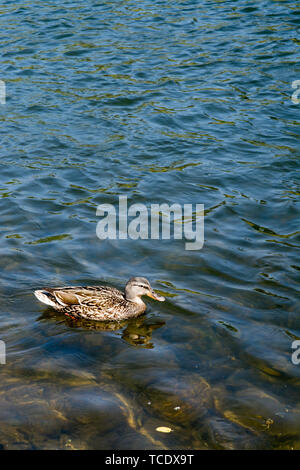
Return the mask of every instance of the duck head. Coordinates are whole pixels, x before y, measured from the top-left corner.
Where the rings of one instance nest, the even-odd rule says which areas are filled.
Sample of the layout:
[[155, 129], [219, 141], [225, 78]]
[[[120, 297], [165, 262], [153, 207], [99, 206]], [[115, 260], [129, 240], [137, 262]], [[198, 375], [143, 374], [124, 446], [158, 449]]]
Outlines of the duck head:
[[141, 277], [135, 277], [130, 279], [127, 283], [125, 287], [125, 296], [127, 300], [140, 303], [141, 296], [146, 295], [156, 300], [160, 301], [164, 301], [165, 299], [164, 297], [159, 295], [155, 292], [151, 286], [149, 281], [145, 278]]

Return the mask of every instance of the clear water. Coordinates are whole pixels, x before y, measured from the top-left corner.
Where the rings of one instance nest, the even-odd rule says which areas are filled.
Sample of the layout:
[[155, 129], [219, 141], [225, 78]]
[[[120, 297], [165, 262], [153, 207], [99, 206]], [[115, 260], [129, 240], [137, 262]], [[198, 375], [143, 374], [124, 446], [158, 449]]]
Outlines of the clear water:
[[[1, 285], [0, 339], [7, 344], [7, 364], [0, 366], [0, 448], [11, 449], [221, 449], [300, 448], [300, 367], [291, 362], [291, 343], [300, 337], [300, 325], [297, 293], [299, 274], [299, 232], [297, 216], [300, 106], [291, 102], [292, 81], [300, 79], [299, 54], [300, 7], [297, 1], [182, 1], [84, 1], [6, 1], [0, 8], [1, 80], [6, 81], [6, 105], [0, 105]], [[183, 240], [99, 240], [96, 236], [96, 207], [103, 203], [117, 204], [119, 195], [127, 195], [129, 203], [202, 203], [206, 206], [204, 249], [187, 252]], [[163, 304], [149, 300], [147, 314], [137, 320], [111, 325], [74, 321], [39, 304], [31, 292], [42, 286], [108, 283], [121, 289], [132, 275], [146, 276], [167, 300]], [[161, 425], [173, 430], [166, 435], [155, 430]]]

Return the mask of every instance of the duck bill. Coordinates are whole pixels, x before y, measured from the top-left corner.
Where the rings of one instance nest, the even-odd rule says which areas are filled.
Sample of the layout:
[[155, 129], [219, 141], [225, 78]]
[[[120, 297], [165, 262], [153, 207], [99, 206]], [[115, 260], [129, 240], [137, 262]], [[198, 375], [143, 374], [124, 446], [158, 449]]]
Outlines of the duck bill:
[[154, 290], [152, 290], [146, 294], [148, 295], [148, 296], [158, 301], [165, 301], [165, 299], [162, 295], [161, 297], [160, 295], [155, 293]]

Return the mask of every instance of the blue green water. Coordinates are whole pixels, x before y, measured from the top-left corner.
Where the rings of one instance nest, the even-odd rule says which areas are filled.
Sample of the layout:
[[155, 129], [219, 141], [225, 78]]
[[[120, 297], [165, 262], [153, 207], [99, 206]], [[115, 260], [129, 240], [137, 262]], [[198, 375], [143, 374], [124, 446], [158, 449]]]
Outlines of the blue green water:
[[[6, 83], [6, 104], [0, 104], [0, 209], [1, 213], [0, 272], [0, 339], [7, 344], [7, 365], [0, 364], [0, 447], [7, 449], [262, 449], [300, 449], [300, 365], [292, 364], [292, 342], [300, 338], [299, 301], [299, 173], [300, 104], [292, 103], [292, 82], [300, 79], [299, 53], [300, 7], [297, 1], [199, 1], [191, 0], [91, 1], [3, 1], [0, 10], [0, 79]], [[128, 196], [128, 203], [205, 204], [205, 242], [202, 250], [187, 251], [184, 240], [99, 240], [96, 235], [98, 204], [117, 204], [120, 195]], [[127, 323], [106, 325], [73, 321], [39, 303], [31, 292], [43, 286], [110, 284], [121, 289], [131, 276], [145, 276], [167, 300], [163, 304], [149, 300], [147, 314]], [[171, 429], [170, 434], [157, 431], [160, 425]]]

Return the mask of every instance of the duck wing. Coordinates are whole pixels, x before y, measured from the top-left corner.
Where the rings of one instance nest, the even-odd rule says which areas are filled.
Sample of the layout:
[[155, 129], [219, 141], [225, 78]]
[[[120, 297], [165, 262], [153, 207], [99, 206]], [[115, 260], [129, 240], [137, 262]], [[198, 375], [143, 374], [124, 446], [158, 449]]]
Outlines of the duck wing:
[[100, 309], [105, 309], [118, 303], [123, 303], [125, 299], [124, 294], [117, 289], [103, 286], [89, 286], [85, 287], [68, 287], [51, 289], [51, 293], [56, 299], [59, 304], [63, 307], [73, 306], [77, 305], [95, 307]]

